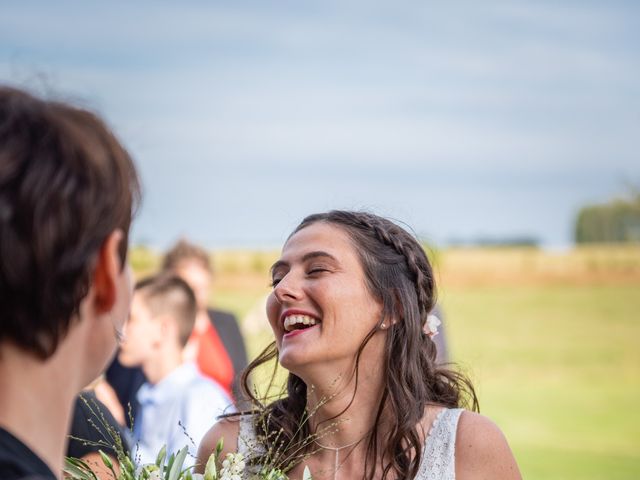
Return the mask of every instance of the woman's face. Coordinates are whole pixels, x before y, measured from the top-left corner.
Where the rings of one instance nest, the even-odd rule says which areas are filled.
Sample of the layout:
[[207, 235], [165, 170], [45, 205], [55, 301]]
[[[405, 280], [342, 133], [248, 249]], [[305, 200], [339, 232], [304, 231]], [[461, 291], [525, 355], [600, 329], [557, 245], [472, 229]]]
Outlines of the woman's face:
[[272, 267], [272, 277], [275, 285], [267, 303], [267, 314], [276, 339], [281, 364], [294, 373], [303, 372], [305, 367], [319, 363], [340, 362], [351, 365], [366, 335], [379, 324], [382, 310], [381, 303], [372, 296], [367, 288], [363, 269], [357, 254], [348, 235], [340, 228], [324, 222], [318, 222], [304, 228], [292, 236], [284, 246], [280, 260]]

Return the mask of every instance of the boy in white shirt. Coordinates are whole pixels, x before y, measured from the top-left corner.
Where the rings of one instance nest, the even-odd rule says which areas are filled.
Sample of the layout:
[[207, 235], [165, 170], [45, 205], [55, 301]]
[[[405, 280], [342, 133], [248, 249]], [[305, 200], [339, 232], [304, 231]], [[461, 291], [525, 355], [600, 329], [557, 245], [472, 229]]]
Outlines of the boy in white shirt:
[[137, 397], [140, 407], [134, 422], [134, 453], [141, 463], [152, 463], [163, 445], [167, 445], [167, 454], [175, 453], [183, 447], [188, 445], [191, 455], [185, 462], [185, 466], [193, 464], [198, 444], [204, 434], [220, 415], [231, 405], [231, 401], [220, 386], [200, 373], [194, 363], [183, 363], [182, 357], [183, 349], [191, 333], [196, 315], [196, 301], [193, 292], [185, 282], [175, 275], [160, 275], [140, 281], [136, 286], [133, 298], [130, 318], [119, 356], [120, 361], [125, 367], [141, 366], [148, 381], [138, 391]]

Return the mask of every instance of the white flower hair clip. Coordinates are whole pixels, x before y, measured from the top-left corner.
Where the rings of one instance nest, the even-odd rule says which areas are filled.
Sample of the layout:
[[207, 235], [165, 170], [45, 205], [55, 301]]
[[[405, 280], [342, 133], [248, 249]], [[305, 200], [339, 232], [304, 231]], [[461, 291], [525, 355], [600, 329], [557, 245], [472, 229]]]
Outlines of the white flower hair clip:
[[423, 328], [423, 332], [427, 335], [432, 338], [438, 334], [438, 328], [442, 322], [437, 316], [433, 314], [429, 314]]

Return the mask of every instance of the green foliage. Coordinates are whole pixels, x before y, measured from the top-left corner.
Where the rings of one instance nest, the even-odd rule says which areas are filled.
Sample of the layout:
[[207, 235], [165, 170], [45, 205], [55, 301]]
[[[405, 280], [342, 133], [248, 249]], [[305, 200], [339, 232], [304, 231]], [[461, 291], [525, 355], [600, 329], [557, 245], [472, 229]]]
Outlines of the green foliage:
[[95, 474], [91, 469], [89, 465], [84, 461], [80, 459], [68, 457], [66, 460], [64, 468], [64, 473], [69, 477], [75, 480], [99, 480]]
[[164, 461], [166, 457], [167, 450], [166, 449], [166, 445], [164, 445], [161, 449], [157, 456], [155, 464], [157, 467], [161, 467], [164, 463]]
[[640, 194], [636, 194], [634, 198], [627, 200], [617, 200], [601, 205], [585, 206], [578, 214], [575, 227], [575, 243], [602, 242], [640, 242]]

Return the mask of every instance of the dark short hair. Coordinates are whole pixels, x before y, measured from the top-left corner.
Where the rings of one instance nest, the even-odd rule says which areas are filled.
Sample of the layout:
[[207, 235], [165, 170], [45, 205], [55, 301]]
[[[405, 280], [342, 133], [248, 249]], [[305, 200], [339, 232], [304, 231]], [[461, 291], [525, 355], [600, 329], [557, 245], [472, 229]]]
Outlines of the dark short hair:
[[182, 262], [190, 261], [194, 261], [198, 263], [206, 270], [210, 273], [212, 273], [212, 267], [210, 258], [206, 250], [199, 246], [192, 243], [185, 239], [180, 239], [165, 255], [163, 260], [162, 269], [165, 271], [171, 271], [177, 269]]
[[75, 318], [82, 300], [88, 293], [98, 252], [107, 237], [117, 228], [125, 234], [119, 250], [123, 268], [126, 260], [129, 229], [134, 211], [140, 200], [140, 187], [135, 167], [130, 156], [103, 121], [94, 113], [62, 102], [40, 99], [18, 89], [0, 86], [0, 310], [2, 317], [0, 324], [0, 341], [8, 341], [45, 359], [53, 354]]
[[186, 282], [176, 275], [164, 273], [159, 275], [148, 277], [138, 282], [135, 287], [135, 291], [142, 295], [143, 302], [149, 310], [152, 316], [169, 314], [177, 322], [179, 335], [178, 341], [181, 347], [185, 346], [192, 332], [195, 321], [197, 309], [195, 294]]

